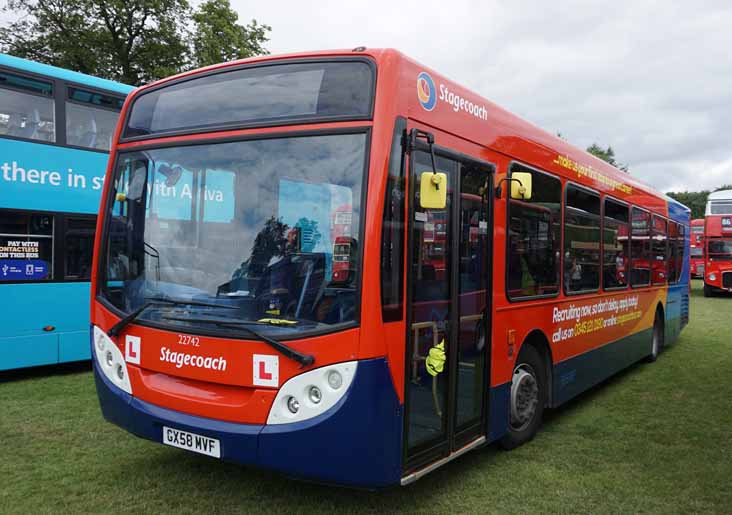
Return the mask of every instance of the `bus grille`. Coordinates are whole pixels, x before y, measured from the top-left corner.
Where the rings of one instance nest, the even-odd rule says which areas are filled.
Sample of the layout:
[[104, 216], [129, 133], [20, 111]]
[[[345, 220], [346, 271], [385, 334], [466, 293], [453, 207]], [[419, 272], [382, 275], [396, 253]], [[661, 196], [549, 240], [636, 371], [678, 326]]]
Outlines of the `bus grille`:
[[687, 325], [689, 320], [689, 296], [687, 293], [683, 293], [681, 300], [681, 326], [683, 327]]
[[724, 272], [722, 275], [722, 286], [725, 288], [732, 288], [732, 272]]

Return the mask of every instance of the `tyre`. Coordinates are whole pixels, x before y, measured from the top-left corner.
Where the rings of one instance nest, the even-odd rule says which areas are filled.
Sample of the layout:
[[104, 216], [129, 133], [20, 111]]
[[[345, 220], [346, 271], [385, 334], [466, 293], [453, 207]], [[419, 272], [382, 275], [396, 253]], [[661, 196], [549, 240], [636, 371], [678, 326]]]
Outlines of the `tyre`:
[[712, 287], [705, 283], [703, 289], [704, 298], [705, 297], [712, 297], [714, 294]]
[[664, 322], [660, 311], [657, 309], [655, 317], [652, 335], [650, 353], [646, 359], [647, 362], [651, 363], [656, 361], [664, 344]]
[[531, 440], [535, 435], [540, 427], [547, 398], [547, 388], [546, 365], [539, 351], [531, 345], [524, 345], [517, 360], [512, 380], [511, 388], [509, 429], [507, 433], [500, 441], [500, 445], [507, 450], [513, 449]]

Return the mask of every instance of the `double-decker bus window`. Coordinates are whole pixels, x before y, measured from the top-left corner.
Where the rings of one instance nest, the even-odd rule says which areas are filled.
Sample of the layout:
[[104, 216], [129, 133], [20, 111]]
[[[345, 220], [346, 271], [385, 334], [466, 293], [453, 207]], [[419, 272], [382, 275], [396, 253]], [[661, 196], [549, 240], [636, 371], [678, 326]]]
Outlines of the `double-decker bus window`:
[[91, 272], [95, 231], [95, 220], [91, 218], [74, 218], [68, 217], [65, 222], [64, 251], [65, 256], [64, 279], [89, 279]]
[[528, 200], [509, 200], [508, 246], [507, 267], [508, 294], [511, 299], [557, 294], [559, 290], [560, 262], [560, 231], [562, 187], [559, 179], [515, 163], [510, 170], [532, 173], [532, 197]]
[[[670, 221], [668, 223], [668, 243], [666, 253], [666, 261], [668, 264], [668, 279], [669, 283], [677, 283], [680, 273], [678, 269], [679, 261], [677, 257], [680, 250], [683, 253], [683, 242], [679, 242], [678, 235], [678, 230], [679, 226], [676, 222]], [[691, 249], [693, 252], [694, 248]]]
[[0, 282], [7, 281], [39, 281], [53, 279], [53, 235], [54, 219], [53, 215], [12, 212], [0, 209]]
[[406, 120], [400, 117], [395, 125], [389, 160], [389, 173], [386, 187], [385, 200], [382, 221], [381, 276], [382, 321], [387, 322], [402, 320], [403, 302], [404, 227], [404, 205], [405, 197], [404, 156], [402, 142], [406, 127]]
[[67, 144], [81, 147], [104, 150], [109, 150], [123, 102], [121, 98], [109, 95], [69, 87], [66, 105], [66, 136]]
[[564, 287], [566, 293], [588, 292], [598, 290], [600, 282], [600, 199], [599, 195], [573, 185], [567, 185], [564, 224]]
[[276, 65], [252, 67], [201, 76], [139, 95], [132, 106], [124, 136], [131, 137], [174, 131], [229, 126], [285, 124], [292, 121], [365, 118], [370, 116], [373, 95], [374, 73], [370, 65], [364, 62], [335, 61]]
[[55, 142], [55, 116], [52, 84], [44, 81], [24, 77], [0, 71], [0, 135], [10, 136], [40, 141]]
[[634, 207], [632, 211], [631, 255], [631, 286], [635, 287], [640, 286], [646, 286], [650, 284], [651, 271], [649, 242], [650, 236], [650, 213]]
[[652, 275], [652, 282], [654, 285], [665, 284], [667, 281], [667, 263], [666, 259], [667, 247], [667, 224], [666, 220], [658, 216], [654, 215], [652, 219], [651, 249]]
[[606, 198], [604, 212], [603, 265], [603, 285], [604, 289], [626, 288], [628, 284], [629, 254], [629, 207]]
[[712, 215], [719, 215], [732, 214], [732, 201], [711, 201], [710, 204], [709, 213]]

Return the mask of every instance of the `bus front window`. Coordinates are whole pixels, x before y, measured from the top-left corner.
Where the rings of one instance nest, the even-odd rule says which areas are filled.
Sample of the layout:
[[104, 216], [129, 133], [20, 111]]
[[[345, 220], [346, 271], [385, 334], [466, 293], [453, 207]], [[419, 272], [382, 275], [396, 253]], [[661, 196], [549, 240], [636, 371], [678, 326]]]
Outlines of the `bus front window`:
[[[106, 247], [102, 295], [119, 310], [127, 314], [152, 298], [171, 297], [225, 305], [225, 310], [210, 306], [184, 309], [164, 306], [146, 310], [139, 319], [161, 324], [211, 329], [215, 319], [218, 328], [227, 327], [221, 317], [240, 323], [277, 318], [291, 321], [286, 324], [268, 324], [262, 329], [280, 334], [357, 321], [359, 264], [358, 245], [367, 135], [359, 133], [255, 140], [171, 147], [119, 153], [113, 190], [107, 212]], [[144, 194], [133, 194], [142, 187]]]
[[732, 240], [726, 239], [719, 240], [710, 240], [708, 243], [708, 255], [710, 260], [717, 261], [727, 261], [732, 260]]

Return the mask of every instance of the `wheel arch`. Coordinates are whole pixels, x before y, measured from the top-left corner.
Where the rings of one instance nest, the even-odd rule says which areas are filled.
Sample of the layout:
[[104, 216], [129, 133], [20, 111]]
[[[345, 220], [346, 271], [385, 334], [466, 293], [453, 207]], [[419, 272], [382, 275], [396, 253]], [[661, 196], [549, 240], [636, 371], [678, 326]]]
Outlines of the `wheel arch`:
[[517, 355], [517, 359], [521, 352], [527, 345], [536, 349], [543, 358], [545, 366], [545, 373], [547, 380], [547, 407], [554, 407], [554, 390], [553, 385], [554, 381], [553, 372], [553, 357], [549, 341], [545, 334], [540, 329], [534, 329], [525, 337]]

